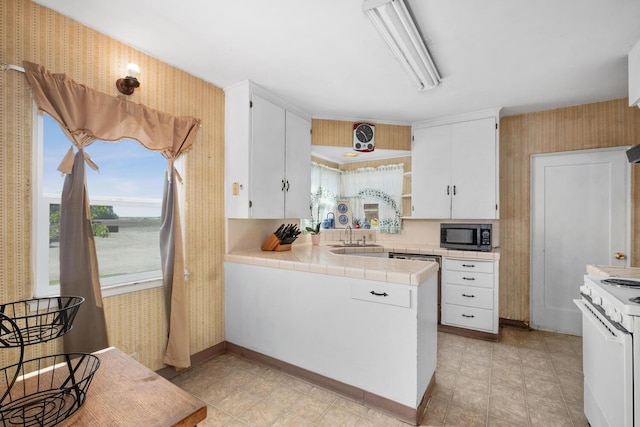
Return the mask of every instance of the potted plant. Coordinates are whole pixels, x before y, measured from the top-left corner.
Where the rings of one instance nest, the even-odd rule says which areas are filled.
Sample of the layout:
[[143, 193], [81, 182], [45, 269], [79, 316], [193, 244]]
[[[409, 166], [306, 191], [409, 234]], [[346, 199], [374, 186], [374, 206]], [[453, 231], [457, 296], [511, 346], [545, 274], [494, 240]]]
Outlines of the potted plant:
[[321, 225], [320, 220], [315, 227], [311, 227], [307, 226], [305, 230], [311, 234], [312, 245], [319, 245], [320, 239], [320, 227]]

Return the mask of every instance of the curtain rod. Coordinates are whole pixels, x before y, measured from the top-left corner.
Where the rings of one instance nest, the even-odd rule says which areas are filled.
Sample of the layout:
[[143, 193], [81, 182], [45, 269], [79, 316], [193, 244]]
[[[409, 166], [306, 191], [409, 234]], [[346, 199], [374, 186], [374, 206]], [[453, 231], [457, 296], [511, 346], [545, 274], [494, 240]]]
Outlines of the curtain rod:
[[2, 71], [14, 70], [17, 71], [24, 73], [25, 71], [26, 70], [22, 67], [16, 65], [4, 63], [1, 64], [1, 67]]

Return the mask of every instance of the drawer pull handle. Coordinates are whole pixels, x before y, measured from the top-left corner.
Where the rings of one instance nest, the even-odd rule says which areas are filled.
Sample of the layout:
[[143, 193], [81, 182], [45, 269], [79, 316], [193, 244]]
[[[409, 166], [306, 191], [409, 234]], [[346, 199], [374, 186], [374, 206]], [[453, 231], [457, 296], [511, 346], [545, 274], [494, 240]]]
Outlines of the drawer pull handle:
[[470, 315], [462, 314], [462, 317], [468, 318], [472, 318], [476, 317], [474, 315]]
[[475, 265], [471, 264], [462, 264], [462, 267], [471, 268], [475, 268]]
[[463, 277], [463, 281], [464, 280], [472, 281], [476, 279], [472, 277], [471, 278], [467, 277]]
[[472, 295], [464, 294], [463, 292], [462, 296], [465, 297], [470, 298], [474, 298], [475, 296], [476, 295]]
[[381, 296], [386, 297], [389, 295], [385, 292], [381, 293], [377, 293], [373, 290], [369, 293], [375, 296]]

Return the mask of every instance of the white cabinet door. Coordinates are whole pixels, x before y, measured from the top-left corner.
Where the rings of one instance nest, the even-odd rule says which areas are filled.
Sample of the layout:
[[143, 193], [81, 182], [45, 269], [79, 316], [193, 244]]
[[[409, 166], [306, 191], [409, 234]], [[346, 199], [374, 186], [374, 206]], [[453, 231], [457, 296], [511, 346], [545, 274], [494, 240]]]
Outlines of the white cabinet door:
[[452, 153], [451, 170], [452, 190], [451, 219], [493, 219], [497, 218], [496, 196], [497, 192], [496, 137], [496, 130], [495, 119], [491, 117], [452, 125], [451, 135], [452, 139], [451, 147]]
[[451, 198], [450, 199], [451, 188], [451, 125], [433, 127], [414, 130], [411, 152], [412, 158], [412, 217], [421, 218], [450, 218]]
[[309, 121], [287, 110], [286, 115], [286, 151], [285, 155], [286, 159], [285, 164], [285, 218], [311, 218], [310, 205], [311, 173], [310, 167], [311, 151], [311, 125]]
[[285, 167], [285, 109], [274, 104], [259, 96], [253, 94], [252, 99], [253, 106], [251, 110], [252, 118], [250, 181], [250, 198], [251, 206], [250, 210], [252, 218], [283, 218], [284, 213], [285, 177], [284, 173]]

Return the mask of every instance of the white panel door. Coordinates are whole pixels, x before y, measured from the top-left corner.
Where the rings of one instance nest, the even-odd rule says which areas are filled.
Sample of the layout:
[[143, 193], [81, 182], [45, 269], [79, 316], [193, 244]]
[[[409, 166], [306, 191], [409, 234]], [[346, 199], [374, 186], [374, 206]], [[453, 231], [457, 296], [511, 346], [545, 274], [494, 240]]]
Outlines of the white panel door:
[[496, 198], [497, 189], [496, 140], [496, 125], [494, 117], [477, 120], [458, 123], [452, 126], [452, 177], [451, 182], [452, 186], [451, 219], [497, 219]]
[[311, 176], [310, 162], [311, 158], [311, 125], [309, 121], [294, 114], [287, 110], [286, 115], [286, 161], [285, 168], [286, 172], [285, 183], [285, 218], [311, 218], [310, 206]]
[[285, 159], [285, 110], [261, 97], [254, 94], [252, 98], [252, 132], [251, 163], [250, 167], [251, 175], [250, 193], [251, 208], [251, 218], [284, 218]]
[[581, 335], [581, 314], [571, 300], [579, 297], [579, 291], [587, 264], [598, 264], [622, 266], [628, 265], [628, 260], [615, 258], [616, 251], [628, 255], [629, 244], [630, 192], [630, 170], [624, 148], [587, 150], [532, 156], [531, 255], [531, 324], [534, 328], [577, 335]]
[[412, 211], [411, 216], [417, 218], [449, 218], [451, 214], [451, 125], [414, 129], [411, 152], [412, 162]]

